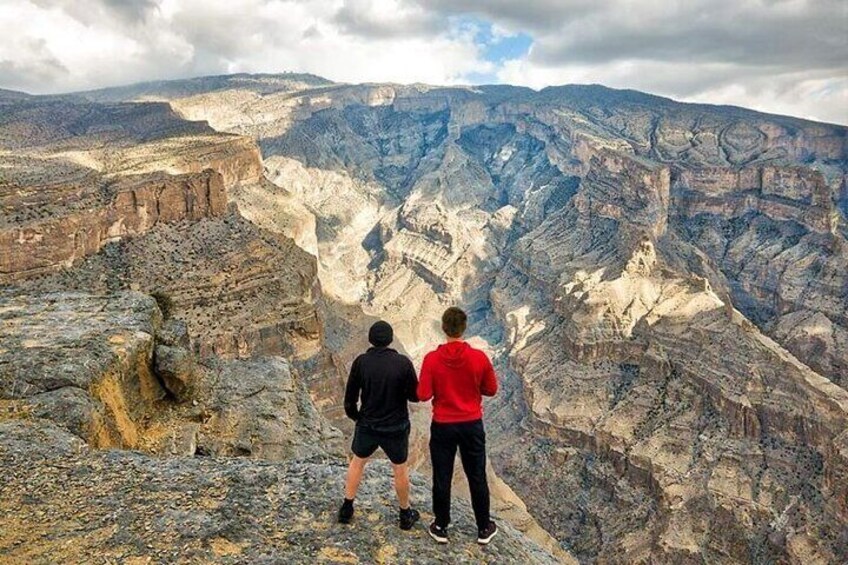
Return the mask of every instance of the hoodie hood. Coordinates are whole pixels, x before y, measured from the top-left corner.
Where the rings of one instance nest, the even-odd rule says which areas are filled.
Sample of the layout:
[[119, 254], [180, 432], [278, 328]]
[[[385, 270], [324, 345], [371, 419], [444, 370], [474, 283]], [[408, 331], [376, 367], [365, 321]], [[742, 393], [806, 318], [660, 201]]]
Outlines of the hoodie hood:
[[454, 367], [460, 367], [466, 364], [467, 360], [466, 354], [471, 347], [464, 341], [457, 341], [440, 344], [436, 350], [442, 362], [446, 365]]

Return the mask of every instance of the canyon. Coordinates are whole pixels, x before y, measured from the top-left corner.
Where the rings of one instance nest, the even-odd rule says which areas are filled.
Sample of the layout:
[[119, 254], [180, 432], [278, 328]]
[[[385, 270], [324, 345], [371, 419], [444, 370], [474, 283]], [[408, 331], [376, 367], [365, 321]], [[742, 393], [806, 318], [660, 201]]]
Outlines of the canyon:
[[[440, 340], [439, 316], [446, 306], [459, 304], [470, 313], [470, 341], [491, 354], [503, 391], [485, 405], [496, 510], [525, 533], [509, 528], [500, 554], [476, 553], [467, 559], [619, 563], [835, 563], [848, 553], [848, 128], [730, 107], [684, 104], [646, 94], [594, 86], [565, 86], [534, 90], [508, 86], [453, 87], [334, 83], [310, 74], [210, 76], [50, 97], [0, 92], [0, 318], [1, 454], [7, 466], [32, 465], [47, 472], [57, 454], [74, 450], [74, 464], [110, 481], [126, 465], [142, 475], [173, 464], [194, 481], [230, 482], [232, 497], [250, 475], [278, 505], [275, 486], [315, 472], [339, 490], [346, 423], [341, 408], [341, 391], [351, 359], [365, 347], [365, 328], [379, 317], [394, 324], [398, 344], [416, 362]], [[238, 533], [193, 547], [200, 558], [220, 557], [215, 548], [251, 555], [262, 539]], [[414, 410], [413, 461], [426, 476], [426, 406]], [[405, 560], [412, 554], [377, 554], [353, 552], [361, 562]], [[334, 549], [310, 547], [311, 555], [343, 562]], [[0, 551], [23, 547], [24, 539], [0, 539]], [[109, 455], [109, 448], [133, 449], [146, 455]], [[18, 478], [2, 494], [24, 489]]]

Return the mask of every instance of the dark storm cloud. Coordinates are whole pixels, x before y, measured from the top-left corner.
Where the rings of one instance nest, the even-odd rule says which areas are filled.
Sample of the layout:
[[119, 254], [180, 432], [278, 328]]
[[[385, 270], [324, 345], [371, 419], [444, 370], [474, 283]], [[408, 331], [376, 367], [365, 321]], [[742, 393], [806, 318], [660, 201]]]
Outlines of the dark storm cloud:
[[563, 22], [557, 34], [542, 35], [533, 54], [534, 61], [551, 65], [564, 63], [595, 63], [629, 59], [669, 61], [720, 62], [739, 65], [757, 65], [778, 68], [843, 68], [848, 58], [848, 21], [844, 3], [824, 1], [810, 2], [802, 9], [781, 7], [781, 3], [717, 2], [707, 4], [691, 3], [684, 8], [630, 13], [610, 10]]
[[545, 65], [612, 62], [618, 60], [641, 59], [660, 61], [720, 62], [738, 65], [760, 65], [787, 68], [844, 68], [848, 55], [848, 3], [844, 0], [732, 0], [648, 1], [636, 2], [625, 0], [528, 0], [521, 2], [506, 0], [407, 0], [445, 14], [472, 13], [513, 29], [529, 32], [536, 39], [530, 60]]
[[529, 31], [544, 32], [558, 29], [563, 22], [588, 14], [603, 11], [613, 2], [609, 0], [529, 0], [525, 1], [505, 0], [407, 0], [413, 3], [441, 13], [453, 15], [474, 14], [499, 23]]
[[104, 6], [113, 12], [119, 15], [127, 22], [139, 22], [144, 20], [150, 12], [156, 9], [158, 4], [153, 0], [101, 0]]
[[365, 37], [380, 38], [387, 38], [407, 36], [435, 36], [445, 31], [448, 22], [444, 15], [424, 8], [411, 3], [398, 5], [403, 9], [398, 14], [388, 14], [367, 0], [345, 0], [332, 20], [344, 32]]

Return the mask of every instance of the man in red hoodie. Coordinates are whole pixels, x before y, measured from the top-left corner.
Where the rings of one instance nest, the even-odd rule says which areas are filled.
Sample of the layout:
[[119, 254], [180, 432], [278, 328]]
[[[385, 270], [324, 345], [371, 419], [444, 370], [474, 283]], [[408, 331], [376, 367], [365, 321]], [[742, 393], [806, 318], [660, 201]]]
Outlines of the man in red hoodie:
[[464, 472], [468, 480], [478, 532], [478, 544], [488, 544], [497, 532], [497, 526], [490, 518], [490, 500], [486, 474], [485, 432], [482, 420], [482, 396], [494, 396], [498, 387], [492, 364], [484, 352], [473, 348], [462, 339], [467, 325], [467, 316], [460, 308], [450, 307], [442, 315], [442, 327], [448, 341], [424, 356], [417, 393], [419, 401], [432, 400], [433, 417], [431, 425], [430, 451], [433, 470], [433, 510], [435, 518], [429, 529], [430, 534], [438, 543], [448, 543], [447, 528], [450, 522], [451, 489], [455, 456], [458, 448]]

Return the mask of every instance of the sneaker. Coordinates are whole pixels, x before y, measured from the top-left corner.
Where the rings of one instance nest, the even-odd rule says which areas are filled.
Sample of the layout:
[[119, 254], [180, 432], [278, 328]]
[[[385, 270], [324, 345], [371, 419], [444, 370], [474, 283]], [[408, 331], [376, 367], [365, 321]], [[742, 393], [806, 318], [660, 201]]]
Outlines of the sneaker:
[[497, 525], [491, 520], [485, 528], [478, 531], [478, 537], [477, 542], [482, 545], [487, 545], [497, 533], [498, 531]]
[[410, 530], [413, 526], [420, 518], [420, 513], [416, 510], [412, 508], [405, 509], [400, 509], [400, 528], [403, 530]]
[[350, 523], [354, 513], [354, 508], [352, 503], [345, 502], [339, 510], [338, 515], [338, 522], [342, 524], [346, 524]]
[[448, 543], [448, 537], [447, 528], [439, 527], [434, 521], [429, 527], [428, 532], [431, 537], [437, 542], [441, 544], [445, 544]]

